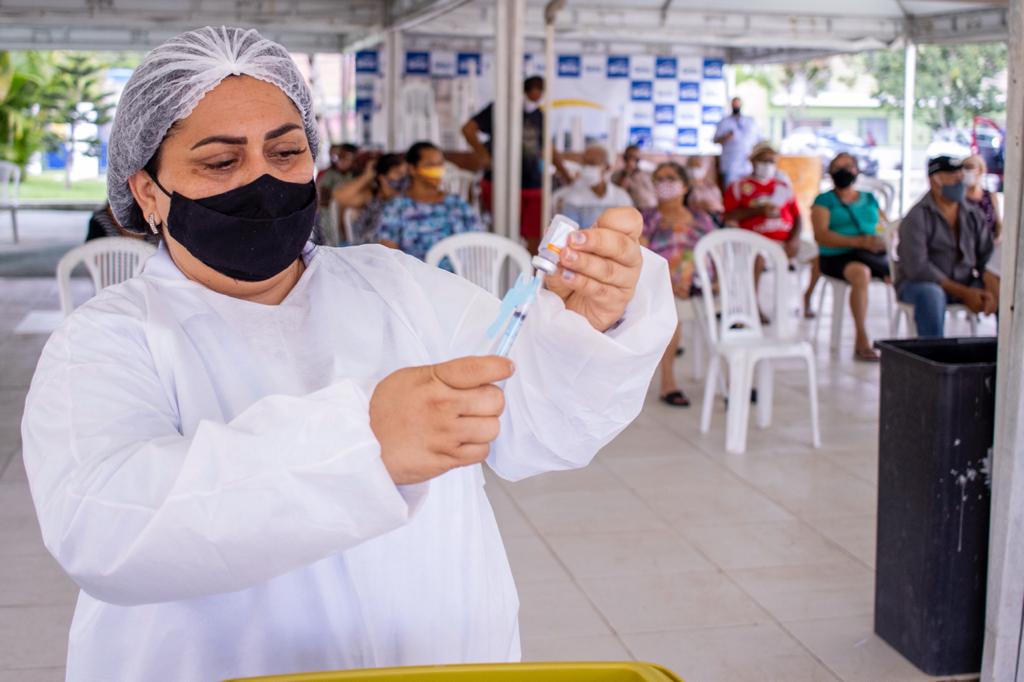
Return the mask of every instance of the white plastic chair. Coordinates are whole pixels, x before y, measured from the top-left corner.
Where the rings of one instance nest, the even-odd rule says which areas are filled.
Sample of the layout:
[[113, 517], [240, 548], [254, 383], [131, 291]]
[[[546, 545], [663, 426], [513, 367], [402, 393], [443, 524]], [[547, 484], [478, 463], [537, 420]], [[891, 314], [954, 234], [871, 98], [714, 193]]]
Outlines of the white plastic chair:
[[[426, 255], [425, 260], [428, 264], [436, 266], [447, 257], [452, 265], [454, 272], [500, 298], [506, 293], [510, 282], [514, 282], [518, 273], [532, 273], [531, 257], [526, 248], [507, 238], [492, 233], [480, 232], [470, 232], [450, 236], [435, 244]], [[503, 266], [508, 260], [517, 272], [508, 272]]]
[[18, 193], [21, 175], [21, 171], [18, 165], [5, 161], [0, 161], [0, 210], [9, 210], [11, 218], [13, 242], [18, 243], [19, 239], [17, 221]]
[[[890, 307], [891, 324], [889, 329], [893, 337], [899, 336], [901, 325], [905, 326], [908, 338], [916, 338], [918, 334], [914, 313], [914, 305], [899, 300], [894, 286], [890, 285], [890, 300], [896, 302], [896, 309], [894, 315]], [[894, 280], [899, 266], [897, 250], [899, 221], [892, 221], [887, 227], [885, 236], [891, 271]], [[962, 317], [966, 319], [971, 336], [977, 336], [979, 319], [978, 315], [962, 304], [952, 303], [946, 305], [946, 315], [955, 318]]]
[[473, 199], [473, 190], [477, 175], [450, 162], [446, 161], [444, 165], [445, 169], [444, 179], [442, 180], [441, 190], [447, 193], [456, 194], [468, 203], [472, 205]]
[[894, 185], [887, 181], [860, 173], [855, 181], [854, 188], [863, 192], [871, 192], [879, 201], [880, 207], [885, 215], [891, 218], [892, 216], [891, 210], [894, 204], [896, 193], [896, 189]]
[[93, 282], [96, 292], [106, 287], [127, 280], [140, 272], [145, 261], [156, 251], [156, 247], [142, 240], [119, 237], [106, 237], [90, 241], [69, 251], [58, 262], [56, 273], [59, 297], [62, 311], [65, 317], [71, 314], [74, 307], [70, 287], [71, 272], [79, 263], [84, 263]]
[[351, 245], [355, 244], [354, 224], [361, 212], [361, 209], [352, 207], [342, 208], [342, 220], [343, 236], [346, 244]]
[[[810, 344], [794, 337], [794, 326], [785, 312], [790, 295], [787, 277], [777, 276], [774, 285], [774, 308], [775, 324], [765, 327], [761, 323], [754, 277], [755, 260], [759, 255], [764, 259], [767, 270], [786, 274], [788, 264], [784, 249], [778, 244], [749, 230], [725, 228], [706, 235], [696, 244], [695, 261], [704, 303], [704, 313], [712, 346], [701, 417], [701, 433], [707, 433], [710, 428], [713, 406], [723, 362], [728, 366], [728, 397], [726, 435], [726, 451], [738, 454], [745, 453], [751, 396], [756, 371], [758, 392], [757, 425], [763, 429], [771, 423], [773, 395], [772, 361], [791, 358], [803, 359], [807, 370], [813, 447], [820, 446], [815, 358]], [[713, 264], [717, 279], [720, 305], [719, 319], [716, 320], [715, 298], [708, 266], [709, 257]]]

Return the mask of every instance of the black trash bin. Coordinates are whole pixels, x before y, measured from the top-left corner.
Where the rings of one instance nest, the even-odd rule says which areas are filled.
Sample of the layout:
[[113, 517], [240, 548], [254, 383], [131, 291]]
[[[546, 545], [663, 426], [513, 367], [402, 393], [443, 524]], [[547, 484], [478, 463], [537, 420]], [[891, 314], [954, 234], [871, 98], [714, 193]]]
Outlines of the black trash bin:
[[990, 498], [990, 461], [994, 430], [996, 343], [994, 338], [924, 339], [878, 342], [881, 353], [881, 382], [875, 612], [874, 631], [923, 671], [931, 675], [957, 675], [980, 671], [983, 641]]

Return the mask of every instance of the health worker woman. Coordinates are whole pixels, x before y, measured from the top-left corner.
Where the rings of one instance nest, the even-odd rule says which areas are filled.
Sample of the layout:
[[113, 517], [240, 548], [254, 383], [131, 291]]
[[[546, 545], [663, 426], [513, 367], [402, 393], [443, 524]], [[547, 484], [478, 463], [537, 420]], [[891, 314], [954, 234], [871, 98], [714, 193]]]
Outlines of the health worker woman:
[[638, 414], [654, 370], [677, 322], [665, 262], [639, 246], [641, 219], [634, 210], [610, 211], [561, 257], [565, 267], [549, 279], [509, 360], [489, 355], [484, 331], [498, 312], [500, 302], [461, 278], [384, 247], [321, 248], [308, 242], [317, 209], [313, 175], [318, 136], [308, 87], [285, 49], [251, 30], [205, 28], [181, 34], [148, 54], [125, 86], [110, 137], [108, 191], [114, 215], [126, 229], [157, 234], [162, 243], [140, 276], [104, 290], [69, 317], [47, 342], [31, 385], [22, 428], [25, 463], [45, 545], [81, 589], [71, 628], [67, 667], [68, 680], [202, 680], [354, 667], [515, 660], [520, 656], [516, 589], [484, 486], [483, 461], [506, 480], [583, 465]]

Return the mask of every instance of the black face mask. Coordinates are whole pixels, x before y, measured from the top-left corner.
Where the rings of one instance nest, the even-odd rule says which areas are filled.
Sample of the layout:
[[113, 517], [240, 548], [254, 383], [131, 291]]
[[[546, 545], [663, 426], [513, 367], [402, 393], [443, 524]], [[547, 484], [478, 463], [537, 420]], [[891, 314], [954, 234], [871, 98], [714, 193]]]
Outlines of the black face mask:
[[831, 173], [834, 186], [838, 189], [844, 189], [852, 185], [856, 180], [857, 175], [848, 169], [846, 168], [841, 168]]
[[738, 116], [739, 116], [741, 112], [741, 108], [739, 107], [732, 107], [732, 111], [733, 115]]
[[282, 272], [298, 258], [311, 234], [317, 209], [315, 183], [287, 183], [267, 173], [252, 182], [224, 193], [200, 199], [190, 199], [176, 192], [168, 193], [153, 176], [155, 184], [172, 199], [166, 226], [171, 236], [204, 264], [231, 278], [244, 281], [264, 281]]

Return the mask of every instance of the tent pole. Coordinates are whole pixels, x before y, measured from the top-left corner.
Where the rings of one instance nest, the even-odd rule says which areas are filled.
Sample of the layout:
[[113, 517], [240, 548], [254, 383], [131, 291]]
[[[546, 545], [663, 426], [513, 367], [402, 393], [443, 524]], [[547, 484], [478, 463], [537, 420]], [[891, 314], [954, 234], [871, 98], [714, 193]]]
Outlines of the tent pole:
[[902, 131], [900, 197], [900, 215], [904, 215], [910, 209], [911, 203], [910, 190], [914, 111], [916, 102], [915, 94], [916, 64], [917, 47], [908, 36], [904, 50], [905, 54], [904, 93]]
[[549, 0], [545, 8], [545, 81], [543, 159], [542, 192], [542, 208], [541, 225], [543, 231], [550, 221], [552, 214], [552, 203], [553, 159], [554, 155], [552, 126], [553, 122], [555, 67], [555, 22], [558, 12], [565, 5], [565, 0]]
[[400, 87], [400, 74], [403, 67], [403, 56], [401, 33], [393, 29], [386, 32], [384, 45], [386, 54], [385, 67], [385, 99], [387, 111], [386, 128], [387, 150], [396, 152], [400, 143], [399, 128], [400, 107], [399, 103]]
[[[1024, 362], [1020, 350], [1024, 337], [1024, 316], [1015, 316], [1015, 303], [1024, 301], [1024, 256], [1021, 238], [1021, 221], [1024, 216], [1024, 148], [1019, 130], [1024, 129], [1024, 104], [1019, 97], [1008, 97], [1007, 104], [1004, 191], [1005, 203], [1000, 292], [1000, 309], [996, 393], [995, 438], [992, 459], [992, 492], [990, 525], [985, 639], [981, 680], [994, 682], [1024, 680], [1024, 652], [1021, 648], [1021, 637], [1024, 626], [1024, 524], [1024, 421], [1021, 416], [1024, 403]], [[1019, 93], [1024, 81], [1024, 0], [1010, 0], [1008, 16], [1009, 40], [1008, 65], [1008, 93]]]
[[509, 67], [509, 46], [510, 40], [505, 24], [507, 15], [506, 4], [503, 0], [495, 0], [495, 44], [494, 67], [495, 96], [492, 108], [493, 115], [492, 128], [492, 204], [493, 232], [506, 237], [509, 233], [507, 221], [508, 193], [507, 183], [508, 169], [508, 150], [509, 128], [508, 124], [509, 96], [507, 84], [507, 75]]
[[507, 82], [508, 92], [508, 152], [507, 163], [508, 171], [507, 180], [508, 194], [507, 215], [507, 237], [517, 241], [520, 239], [521, 209], [521, 180], [524, 94], [522, 85], [523, 81], [524, 47], [526, 0], [504, 0], [508, 13], [507, 29], [510, 33], [509, 50], [509, 66]]

